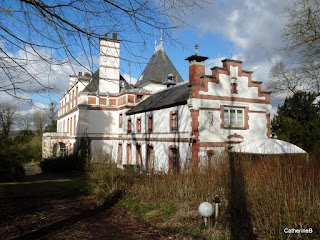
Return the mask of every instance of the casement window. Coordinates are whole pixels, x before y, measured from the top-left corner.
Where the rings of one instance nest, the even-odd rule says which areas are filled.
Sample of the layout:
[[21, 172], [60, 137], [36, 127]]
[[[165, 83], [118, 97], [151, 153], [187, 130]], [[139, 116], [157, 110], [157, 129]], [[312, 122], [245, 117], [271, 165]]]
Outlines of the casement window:
[[141, 133], [141, 117], [138, 117], [136, 123], [136, 131], [137, 133]]
[[140, 144], [136, 144], [136, 165], [141, 165], [142, 155], [141, 150], [141, 146]]
[[153, 131], [153, 115], [148, 115], [148, 133], [152, 133]]
[[224, 108], [224, 127], [228, 127], [235, 128], [240, 127], [240, 128], [244, 127], [244, 109], [242, 108]]
[[123, 121], [123, 117], [121, 112], [119, 115], [119, 128], [122, 128]]
[[122, 145], [120, 142], [118, 145], [118, 157], [117, 162], [120, 166], [122, 163]]
[[132, 132], [131, 126], [132, 124], [131, 125], [131, 120], [129, 117], [127, 124], [127, 132], [130, 133]]
[[151, 172], [153, 171], [154, 161], [154, 150], [152, 145], [147, 145], [147, 157], [146, 168], [147, 172]]
[[131, 144], [127, 144], [127, 164], [131, 164], [131, 159], [132, 153]]
[[180, 173], [180, 169], [179, 156], [179, 152], [177, 147], [170, 147], [169, 152], [169, 171], [174, 174], [176, 174]]
[[170, 131], [173, 132], [177, 132], [178, 130], [178, 112], [176, 111], [172, 111], [170, 114]]

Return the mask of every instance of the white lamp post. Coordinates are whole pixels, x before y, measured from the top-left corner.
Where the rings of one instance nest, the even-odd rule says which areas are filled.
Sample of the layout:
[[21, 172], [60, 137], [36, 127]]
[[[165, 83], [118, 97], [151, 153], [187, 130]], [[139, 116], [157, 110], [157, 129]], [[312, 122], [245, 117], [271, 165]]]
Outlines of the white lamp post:
[[205, 225], [206, 227], [207, 225], [207, 218], [211, 216], [213, 213], [213, 209], [212, 205], [208, 202], [204, 202], [202, 203], [201, 203], [199, 207], [199, 211], [201, 216], [204, 217]]

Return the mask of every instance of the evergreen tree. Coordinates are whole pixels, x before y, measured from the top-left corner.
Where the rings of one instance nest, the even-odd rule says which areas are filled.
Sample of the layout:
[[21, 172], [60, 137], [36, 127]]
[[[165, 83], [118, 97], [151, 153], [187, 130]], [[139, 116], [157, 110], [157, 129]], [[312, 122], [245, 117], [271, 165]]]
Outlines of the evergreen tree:
[[285, 99], [284, 105], [278, 107], [277, 113], [271, 123], [272, 130], [278, 137], [280, 139], [290, 142], [299, 146], [307, 151], [311, 151], [320, 148], [320, 110], [319, 101], [317, 104], [315, 101], [317, 95], [313, 93], [301, 92], [297, 92], [291, 97]]

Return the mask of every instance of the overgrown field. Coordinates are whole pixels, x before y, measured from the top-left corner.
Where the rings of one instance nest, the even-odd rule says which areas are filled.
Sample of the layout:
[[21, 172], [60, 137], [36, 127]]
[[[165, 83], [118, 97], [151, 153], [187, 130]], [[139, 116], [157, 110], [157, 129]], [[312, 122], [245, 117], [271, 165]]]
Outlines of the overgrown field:
[[[316, 239], [320, 238], [319, 218], [320, 214], [320, 162], [314, 157], [310, 157], [309, 161], [302, 159], [291, 159], [287, 157], [268, 159], [249, 159], [243, 156], [236, 159], [217, 159], [216, 163], [211, 166], [207, 166], [198, 171], [190, 171], [180, 175], [166, 174], [140, 175], [127, 173], [118, 169], [112, 164], [99, 164], [89, 169], [89, 176], [92, 193], [100, 199], [107, 195], [116, 188], [126, 189], [126, 198], [120, 201], [119, 205], [138, 214], [146, 221], [171, 231], [179, 231], [190, 237], [200, 239]], [[203, 222], [198, 213], [198, 207], [201, 202], [206, 201], [214, 203], [215, 195], [219, 195], [221, 201], [219, 221], [210, 229], [204, 228]], [[289, 235], [284, 233], [285, 228], [305, 229], [312, 228], [313, 234], [293, 234]]]

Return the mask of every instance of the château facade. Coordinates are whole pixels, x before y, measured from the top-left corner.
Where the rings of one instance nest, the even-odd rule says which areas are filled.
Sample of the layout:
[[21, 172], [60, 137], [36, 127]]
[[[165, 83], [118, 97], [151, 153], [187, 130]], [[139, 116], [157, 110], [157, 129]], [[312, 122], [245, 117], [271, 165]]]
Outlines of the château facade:
[[100, 58], [99, 69], [91, 75], [87, 73], [70, 76], [69, 88], [61, 97], [57, 125], [57, 133], [44, 133], [43, 138], [43, 159], [56, 154], [71, 153], [75, 149], [77, 140], [82, 137], [89, 137], [91, 141], [91, 150], [93, 159], [103, 152], [108, 152], [120, 167], [126, 164], [139, 165], [142, 170], [149, 172], [154, 171], [179, 172], [189, 165], [197, 166], [211, 160], [215, 157], [226, 152], [230, 147], [245, 140], [266, 138], [270, 138], [270, 93], [262, 91], [261, 82], [253, 81], [251, 77], [252, 71], [243, 70], [241, 61], [230, 59], [223, 59], [221, 67], [213, 67], [210, 75], [205, 75], [205, 62], [207, 58], [199, 55], [196, 48], [196, 54], [186, 58], [189, 63], [189, 81], [184, 81], [172, 63], [162, 47], [162, 43], [156, 47], [152, 57], [135, 85], [129, 84], [120, 73], [120, 42], [114, 34], [113, 38], [100, 38]]

